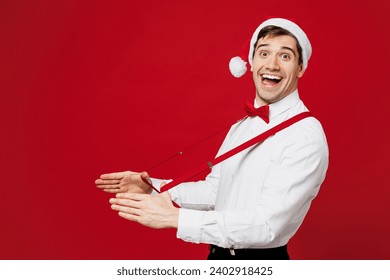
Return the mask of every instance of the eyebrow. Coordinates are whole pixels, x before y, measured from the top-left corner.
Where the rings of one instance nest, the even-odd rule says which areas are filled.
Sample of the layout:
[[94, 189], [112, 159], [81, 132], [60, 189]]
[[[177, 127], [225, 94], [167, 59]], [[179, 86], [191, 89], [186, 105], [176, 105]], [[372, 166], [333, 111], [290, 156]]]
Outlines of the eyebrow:
[[[296, 56], [296, 55], [295, 51], [291, 48], [286, 46], [282, 46], [281, 49], [289, 50], [290, 51]], [[256, 47], [256, 52], [257, 50], [257, 49], [261, 47], [266, 47], [271, 45], [269, 44], [260, 44], [260, 45]]]

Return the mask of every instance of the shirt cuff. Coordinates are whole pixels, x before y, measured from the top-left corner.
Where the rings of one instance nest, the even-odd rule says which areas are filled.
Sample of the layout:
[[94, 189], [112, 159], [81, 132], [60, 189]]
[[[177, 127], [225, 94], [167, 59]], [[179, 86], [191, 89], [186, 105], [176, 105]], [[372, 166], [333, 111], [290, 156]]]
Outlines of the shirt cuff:
[[203, 221], [203, 217], [205, 213], [204, 211], [201, 211], [181, 208], [179, 211], [179, 219], [178, 224], [177, 237], [185, 241], [195, 243], [200, 243], [201, 237], [201, 230]]
[[[152, 182], [153, 187], [157, 190], [160, 191], [162, 182], [164, 182], [168, 183], [173, 180], [167, 180], [152, 178], [150, 178]], [[157, 193], [154, 189], [152, 193]]]

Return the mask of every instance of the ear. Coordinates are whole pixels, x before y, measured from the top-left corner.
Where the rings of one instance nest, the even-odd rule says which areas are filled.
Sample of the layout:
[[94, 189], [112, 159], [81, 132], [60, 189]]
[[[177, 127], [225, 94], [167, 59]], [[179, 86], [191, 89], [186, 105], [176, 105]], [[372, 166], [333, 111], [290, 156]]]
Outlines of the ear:
[[302, 63], [299, 67], [299, 70], [297, 74], [297, 77], [300, 78], [302, 77], [305, 71], [304, 67], [303, 69], [303, 65]]

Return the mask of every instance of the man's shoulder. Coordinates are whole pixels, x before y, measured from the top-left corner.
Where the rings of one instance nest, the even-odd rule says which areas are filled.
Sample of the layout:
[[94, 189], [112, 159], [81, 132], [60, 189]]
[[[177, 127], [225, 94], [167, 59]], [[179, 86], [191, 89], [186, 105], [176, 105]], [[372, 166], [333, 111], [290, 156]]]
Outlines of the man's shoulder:
[[285, 139], [285, 141], [290, 141], [304, 143], [326, 143], [326, 138], [325, 133], [322, 126], [320, 122], [317, 118], [313, 117], [308, 117], [295, 123], [286, 129], [280, 132], [281, 139]]

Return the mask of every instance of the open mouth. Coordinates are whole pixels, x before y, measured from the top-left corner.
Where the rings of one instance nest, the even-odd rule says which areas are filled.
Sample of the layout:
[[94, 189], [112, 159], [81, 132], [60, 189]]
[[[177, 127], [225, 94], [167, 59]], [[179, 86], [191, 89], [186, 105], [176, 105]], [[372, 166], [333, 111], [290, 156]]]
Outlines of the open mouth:
[[279, 83], [282, 79], [282, 77], [275, 75], [267, 74], [263, 74], [261, 75], [262, 79], [262, 83], [266, 86], [267, 86], [271, 87], [274, 86]]

